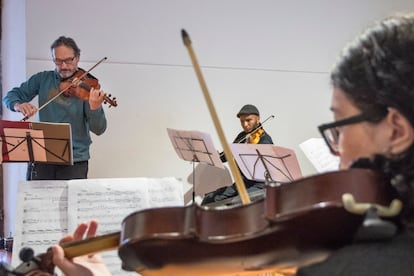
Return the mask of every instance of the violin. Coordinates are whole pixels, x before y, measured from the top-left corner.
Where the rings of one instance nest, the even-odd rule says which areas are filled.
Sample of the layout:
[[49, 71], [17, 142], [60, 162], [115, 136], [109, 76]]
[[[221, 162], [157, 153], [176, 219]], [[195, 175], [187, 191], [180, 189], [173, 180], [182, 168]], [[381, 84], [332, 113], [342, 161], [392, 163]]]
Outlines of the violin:
[[[219, 275], [266, 269], [275, 269], [286, 266], [299, 266], [324, 259], [334, 250], [352, 242], [362, 230], [370, 229], [364, 226], [366, 219], [372, 225], [372, 217], [365, 216], [370, 208], [378, 210], [379, 220], [386, 229], [397, 221], [402, 206], [393, 198], [391, 188], [382, 175], [372, 170], [355, 168], [344, 171], [332, 172], [308, 177], [288, 183], [270, 183], [266, 188], [266, 197], [248, 204], [230, 207], [212, 208], [204, 206], [193, 205], [182, 207], [168, 207], [148, 209], [135, 212], [127, 216], [122, 222], [121, 231], [79, 241], [69, 242], [62, 245], [66, 256], [71, 258], [107, 250], [117, 249], [124, 270], [137, 272], [143, 275]], [[41, 271], [53, 274], [52, 255], [50, 251], [27, 259], [15, 269], [15, 275], [28, 275], [34, 271]], [[391, 238], [395, 233], [390, 232], [388, 236], [379, 237], [377, 233], [388, 232], [375, 229], [371, 237], [378, 239]], [[354, 201], [349, 201], [351, 195]]]
[[[73, 76], [63, 81], [59, 85], [59, 90], [63, 91], [63, 95], [68, 96], [66, 97], [74, 96], [78, 98], [83, 101], [89, 101], [90, 91], [92, 88], [96, 89], [100, 89], [100, 85], [98, 79], [91, 75], [92, 74], [86, 73], [84, 69], [79, 68]], [[113, 106], [116, 107], [117, 105], [116, 98], [105, 94], [104, 97], [104, 104], [109, 104], [109, 107]]]
[[[87, 71], [79, 68], [72, 77], [60, 83], [59, 86], [60, 91], [37, 109], [39, 111], [46, 107], [50, 103], [57, 99], [60, 95], [64, 94], [66, 96], [75, 96], [84, 101], [89, 101], [90, 90], [93, 88], [99, 89], [100, 87], [98, 80], [88, 73], [102, 62], [108, 58], [104, 57], [93, 66]], [[109, 103], [109, 107], [113, 106], [117, 106], [116, 98], [111, 98], [111, 95], [104, 94], [104, 103]], [[26, 115], [21, 121], [25, 121], [30, 118]]]
[[250, 144], [258, 144], [260, 140], [261, 135], [265, 132], [264, 131], [262, 127], [259, 128], [255, 131], [252, 133], [250, 133], [248, 139]]
[[[138, 272], [144, 275], [146, 271], [155, 271], [163, 275], [171, 275], [171, 269], [178, 275], [202, 275], [202, 271], [211, 273], [205, 275], [217, 275], [295, 264], [307, 263], [327, 257], [331, 251], [352, 241], [364, 220], [364, 215], [351, 211], [356, 208], [345, 209], [344, 194], [352, 194], [356, 201], [382, 205], [392, 205], [390, 188], [385, 182], [381, 175], [367, 169], [353, 169], [348, 171], [341, 171], [319, 175], [280, 185], [269, 185], [266, 189], [266, 198], [256, 201], [251, 204], [222, 209], [212, 209], [194, 205], [181, 208], [172, 208], [150, 209], [137, 212], [126, 217], [122, 224], [123, 231], [121, 235], [119, 253], [124, 269]], [[401, 206], [396, 206], [391, 216], [398, 216]]]
[[[233, 143], [239, 144], [248, 141], [248, 143], [253, 144], [258, 144], [263, 133], [264, 133], [263, 124], [270, 119], [272, 119], [276, 116], [272, 115], [270, 115], [270, 116], [256, 127], [248, 133], [247, 133], [241, 137], [235, 140]], [[224, 160], [228, 160], [225, 158], [224, 157], [224, 152], [220, 152], [219, 155], [222, 161]]]

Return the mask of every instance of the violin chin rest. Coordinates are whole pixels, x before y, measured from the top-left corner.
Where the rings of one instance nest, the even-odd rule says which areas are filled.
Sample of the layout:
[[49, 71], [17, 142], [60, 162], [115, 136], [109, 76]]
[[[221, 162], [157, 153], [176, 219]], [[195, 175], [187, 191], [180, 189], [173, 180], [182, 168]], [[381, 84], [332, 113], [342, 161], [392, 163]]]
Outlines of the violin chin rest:
[[389, 206], [382, 206], [377, 204], [365, 203], [360, 203], [356, 202], [353, 195], [349, 193], [342, 194], [342, 202], [345, 209], [349, 212], [354, 214], [358, 214], [362, 215], [367, 213], [369, 209], [375, 208], [376, 214], [382, 217], [392, 217], [397, 216], [401, 212], [402, 208], [402, 202], [398, 199], [392, 200]]

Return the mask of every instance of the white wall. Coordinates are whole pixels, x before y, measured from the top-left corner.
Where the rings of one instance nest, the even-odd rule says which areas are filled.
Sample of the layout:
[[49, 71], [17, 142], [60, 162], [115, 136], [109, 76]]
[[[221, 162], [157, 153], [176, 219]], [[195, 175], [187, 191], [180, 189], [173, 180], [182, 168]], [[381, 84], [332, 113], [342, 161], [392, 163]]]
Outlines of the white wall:
[[[26, 72], [26, 65], [25, 46], [26, 42], [25, 29], [25, 0], [3, 0], [2, 3], [2, 55], [2, 91], [7, 91], [13, 87], [20, 84], [21, 80], [25, 78]], [[3, 163], [3, 170], [4, 194], [3, 196], [4, 206], [4, 233], [7, 237], [11, 232], [13, 236], [13, 229], [15, 217], [17, 187], [16, 182], [24, 176], [27, 165], [23, 164], [10, 164]], [[16, 120], [22, 119], [16, 114], [8, 110], [3, 107], [3, 119]]]
[[145, 176], [150, 177], [173, 176], [186, 179], [192, 170], [192, 165], [178, 158], [169, 140], [166, 129], [197, 130], [210, 133], [218, 150], [222, 148], [180, 34], [183, 27], [189, 34], [227, 138], [229, 143], [240, 130], [239, 122], [235, 115], [242, 105], [249, 103], [257, 105], [264, 119], [273, 114], [276, 118], [265, 125], [277, 145], [296, 150], [304, 175], [316, 172], [299, 149], [298, 144], [312, 137], [319, 137], [316, 126], [332, 119], [329, 111], [330, 89], [328, 80], [330, 68], [343, 45], [374, 20], [399, 11], [414, 10], [413, 0], [316, 0], [312, 1], [246, 0], [124, 0], [120, 1], [100, 0], [81, 1], [38, 0], [26, 2], [27, 76], [41, 70], [53, 69], [48, 46], [60, 35], [72, 36], [81, 48], [81, 66], [87, 69], [106, 55], [109, 59], [91, 72], [100, 79], [103, 90], [117, 97], [119, 107], [106, 110], [109, 130], [102, 136], [93, 138], [92, 155], [89, 178]]

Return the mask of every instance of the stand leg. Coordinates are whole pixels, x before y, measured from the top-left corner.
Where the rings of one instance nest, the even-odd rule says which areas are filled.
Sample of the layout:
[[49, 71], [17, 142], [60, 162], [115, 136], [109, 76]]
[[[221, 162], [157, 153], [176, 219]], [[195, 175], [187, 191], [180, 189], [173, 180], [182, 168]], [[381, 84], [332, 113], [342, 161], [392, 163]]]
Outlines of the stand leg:
[[192, 199], [194, 205], [195, 202], [195, 186], [196, 188], [195, 181], [195, 162], [193, 162], [193, 186]]
[[27, 131], [26, 136], [27, 145], [28, 147], [29, 160], [32, 164], [34, 161], [34, 156], [33, 149], [32, 138], [29, 131], [28, 133]]

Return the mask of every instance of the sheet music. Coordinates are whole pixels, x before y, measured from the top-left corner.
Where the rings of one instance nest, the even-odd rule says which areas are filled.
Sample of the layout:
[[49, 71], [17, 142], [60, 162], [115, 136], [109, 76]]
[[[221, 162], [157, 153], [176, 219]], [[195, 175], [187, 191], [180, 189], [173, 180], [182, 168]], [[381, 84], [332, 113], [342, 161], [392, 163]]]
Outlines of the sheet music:
[[339, 164], [339, 157], [332, 154], [331, 153], [323, 138], [310, 138], [299, 145], [299, 146], [306, 156], [310, 161], [318, 172], [323, 172], [334, 171], [338, 170]]
[[[122, 221], [127, 215], [136, 211], [154, 207], [169, 206], [182, 206], [184, 202], [181, 182], [174, 178], [153, 179], [147, 178], [132, 178], [130, 179], [112, 179], [109, 181], [106, 179], [91, 179], [86, 183], [81, 180], [74, 180], [70, 182], [69, 189], [69, 200], [68, 223], [70, 231], [73, 231], [80, 222], [96, 219], [99, 223], [98, 233], [103, 234], [120, 231]], [[118, 256], [117, 251], [109, 251], [101, 254], [112, 275], [137, 275], [136, 272], [126, 272], [121, 269], [121, 261]]]
[[14, 236], [12, 260], [12, 265], [16, 266], [20, 264], [18, 254], [23, 247], [29, 247], [33, 249], [36, 254], [44, 253], [52, 244], [57, 244], [62, 237], [68, 233], [68, 222], [67, 218], [68, 196], [67, 183], [63, 181], [31, 181], [29, 182], [20, 182], [18, 188], [15, 233], [12, 233]]
[[[49, 246], [58, 242], [62, 236], [73, 232], [79, 223], [95, 219], [99, 222], [98, 233], [103, 234], [121, 231], [121, 222], [130, 213], [148, 208], [170, 206], [184, 206], [182, 182], [174, 178], [162, 178], [158, 179], [148, 178], [126, 178], [108, 179], [93, 179], [61, 181], [33, 181], [23, 182], [20, 186], [18, 203], [27, 208], [20, 208], [25, 216], [16, 217], [16, 230], [20, 228], [21, 236], [15, 235], [15, 243], [14, 252], [19, 252], [23, 246], [31, 246], [37, 254], [45, 252]], [[102, 255], [113, 275], [138, 275], [134, 272], [130, 273], [122, 270], [120, 261], [116, 250], [105, 252]], [[42, 226], [41, 230], [26, 228], [29, 221], [32, 228]], [[21, 262], [13, 259], [13, 267]], [[49, 240], [44, 239], [46, 233]], [[13, 258], [18, 255], [13, 253]], [[28, 213], [28, 209], [33, 210]]]

